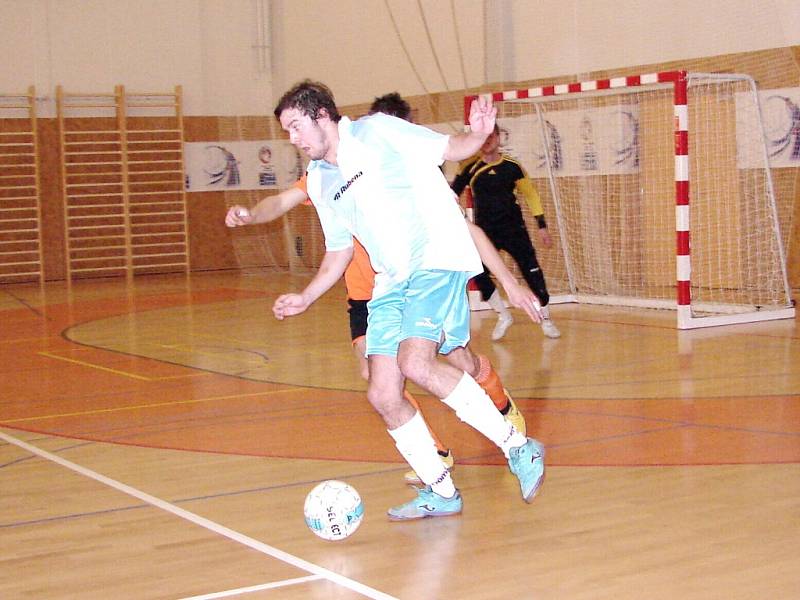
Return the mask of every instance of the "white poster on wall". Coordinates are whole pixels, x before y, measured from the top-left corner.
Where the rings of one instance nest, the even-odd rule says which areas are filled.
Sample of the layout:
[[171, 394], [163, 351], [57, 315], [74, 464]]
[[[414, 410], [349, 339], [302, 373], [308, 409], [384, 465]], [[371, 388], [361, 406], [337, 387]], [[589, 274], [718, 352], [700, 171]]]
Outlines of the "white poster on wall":
[[296, 148], [286, 141], [271, 140], [269, 141], [233, 141], [193, 142], [184, 144], [185, 185], [188, 192], [271, 189], [285, 189], [301, 176], [305, 168], [305, 163]]
[[[759, 91], [765, 146], [771, 168], [800, 167], [800, 87], [763, 90]], [[738, 164], [740, 168], [752, 168], [764, 166], [764, 148], [752, 142], [760, 136], [755, 106], [749, 94], [739, 93], [736, 98]]]
[[544, 125], [535, 113], [498, 119], [502, 151], [520, 161], [532, 178], [546, 177], [546, 159], [548, 155], [556, 176], [575, 176], [621, 174], [636, 173], [639, 169], [639, 109], [634, 105], [619, 107], [603, 107], [590, 109], [554, 111], [544, 115]]

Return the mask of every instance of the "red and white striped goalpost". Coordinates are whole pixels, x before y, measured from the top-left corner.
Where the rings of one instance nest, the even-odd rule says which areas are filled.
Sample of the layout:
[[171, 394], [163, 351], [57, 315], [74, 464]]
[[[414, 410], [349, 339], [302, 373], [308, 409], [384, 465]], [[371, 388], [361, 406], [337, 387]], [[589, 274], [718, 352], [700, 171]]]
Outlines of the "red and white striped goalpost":
[[689, 182], [689, 148], [687, 80], [685, 70], [670, 73], [674, 87], [675, 165], [676, 236], [677, 283], [676, 281], [678, 321], [679, 328], [684, 328], [691, 322], [691, 270], [689, 201], [690, 197]]

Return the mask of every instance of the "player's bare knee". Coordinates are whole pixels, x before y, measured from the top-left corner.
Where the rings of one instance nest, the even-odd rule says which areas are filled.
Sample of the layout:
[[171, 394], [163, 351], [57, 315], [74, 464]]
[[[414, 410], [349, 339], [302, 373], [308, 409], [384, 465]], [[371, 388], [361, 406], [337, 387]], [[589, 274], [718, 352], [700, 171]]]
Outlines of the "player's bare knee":
[[411, 351], [402, 351], [398, 353], [398, 365], [403, 376], [417, 384], [423, 377], [426, 371], [428, 362], [426, 357], [422, 356], [415, 352]]
[[367, 391], [367, 399], [376, 411], [384, 417], [392, 411], [387, 400], [390, 396], [387, 391], [378, 386], [370, 385]]

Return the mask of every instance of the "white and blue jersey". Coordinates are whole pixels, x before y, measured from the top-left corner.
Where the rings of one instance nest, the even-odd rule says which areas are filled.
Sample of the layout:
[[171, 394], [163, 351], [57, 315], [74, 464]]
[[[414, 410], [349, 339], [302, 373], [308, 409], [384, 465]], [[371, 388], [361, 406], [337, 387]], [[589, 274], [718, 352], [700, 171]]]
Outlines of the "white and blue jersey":
[[481, 262], [453, 193], [439, 168], [448, 142], [448, 136], [394, 117], [378, 113], [353, 122], [345, 116], [339, 122], [338, 166], [319, 160], [309, 163], [307, 185], [308, 193], [317, 210], [325, 236], [327, 251], [342, 250], [352, 245], [351, 235], [357, 237], [369, 254], [376, 276], [373, 298], [378, 297], [419, 270], [440, 270], [466, 272], [470, 277], [482, 271]]

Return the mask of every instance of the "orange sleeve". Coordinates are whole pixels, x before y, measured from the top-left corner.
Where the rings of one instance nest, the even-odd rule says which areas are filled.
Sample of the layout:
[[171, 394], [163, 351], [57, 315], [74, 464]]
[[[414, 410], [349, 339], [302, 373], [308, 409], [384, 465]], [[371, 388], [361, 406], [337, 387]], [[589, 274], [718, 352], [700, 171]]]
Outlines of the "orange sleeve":
[[371, 262], [367, 253], [363, 246], [354, 238], [353, 241], [353, 257], [344, 274], [348, 298], [355, 300], [367, 300], [371, 299], [374, 282], [375, 273], [371, 266]]
[[[307, 174], [304, 173], [303, 176], [294, 183], [293, 186], [303, 192], [307, 197]], [[308, 197], [304, 202], [305, 205], [309, 205], [312, 203]]]

